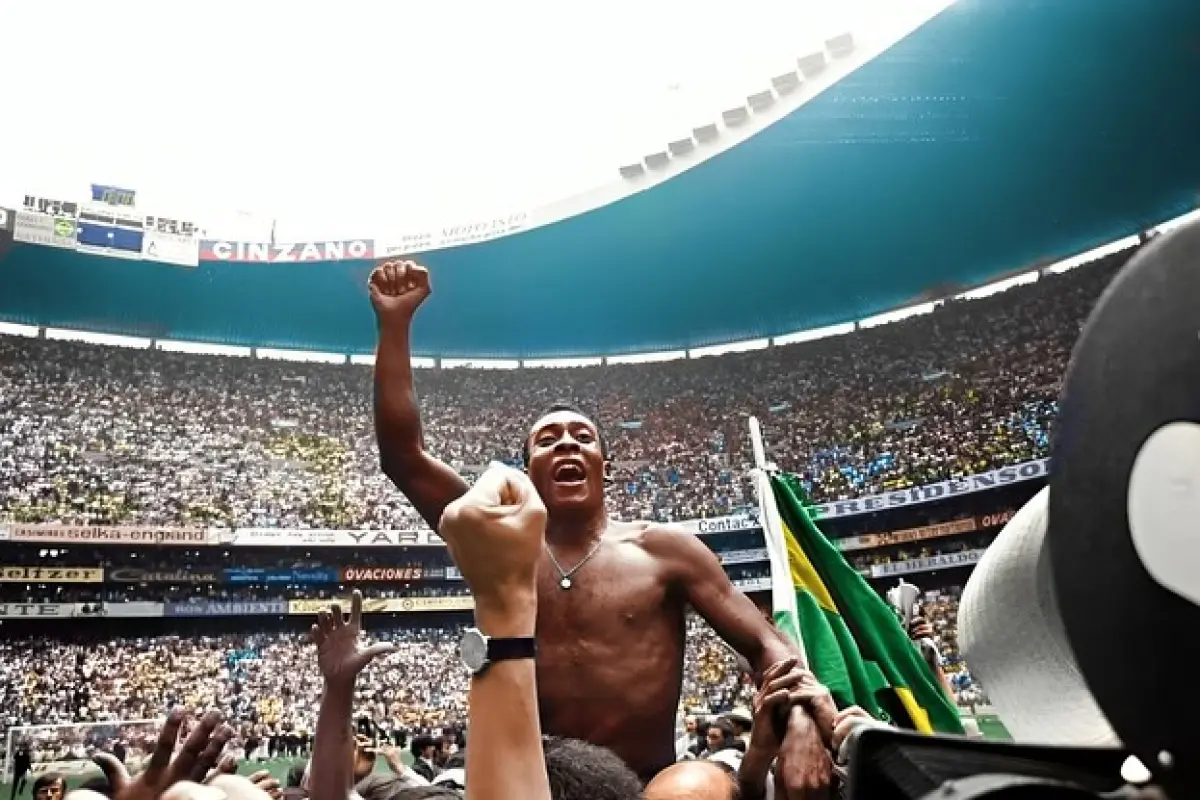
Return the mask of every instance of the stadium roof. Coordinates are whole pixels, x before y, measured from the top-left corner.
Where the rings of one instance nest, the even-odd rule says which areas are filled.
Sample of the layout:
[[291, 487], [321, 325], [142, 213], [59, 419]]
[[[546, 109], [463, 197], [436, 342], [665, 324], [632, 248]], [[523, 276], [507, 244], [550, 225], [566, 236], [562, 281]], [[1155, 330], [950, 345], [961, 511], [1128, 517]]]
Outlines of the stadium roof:
[[[1185, 37], [1200, 28], [1200, 2], [1161, 0], [1150, 13], [1143, 0], [962, 0], [865, 66], [755, 137], [650, 190], [550, 226], [423, 256], [434, 274], [435, 294], [416, 322], [415, 345], [422, 354], [449, 356], [560, 356], [676, 349], [785, 333], [860, 318], [1027, 269], [1141, 230], [1195, 208], [1200, 184], [1200, 112], [1200, 42]], [[0, 319], [178, 339], [366, 353], [374, 347], [374, 328], [363, 285], [371, 264], [361, 261], [281, 265], [210, 263], [189, 271], [18, 245], [0, 261]]]

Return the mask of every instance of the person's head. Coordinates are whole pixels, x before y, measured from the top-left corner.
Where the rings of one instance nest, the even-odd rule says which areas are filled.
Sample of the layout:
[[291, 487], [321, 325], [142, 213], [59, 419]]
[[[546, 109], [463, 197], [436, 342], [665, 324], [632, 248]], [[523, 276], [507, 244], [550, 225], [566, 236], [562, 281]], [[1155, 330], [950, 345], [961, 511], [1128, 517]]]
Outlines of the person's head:
[[66, 780], [63, 774], [56, 772], [46, 772], [39, 776], [33, 784], [31, 794], [34, 800], [62, 800], [66, 790]]
[[743, 708], [734, 708], [736, 709], [725, 717], [733, 727], [736, 736], [740, 737], [750, 732], [752, 725], [752, 718], [748, 710]]
[[697, 730], [697, 718], [693, 715], [688, 715], [685, 719], [684, 723], [685, 725], [685, 731], [689, 734], [695, 734]]
[[439, 747], [437, 754], [437, 760], [440, 765], [444, 765], [455, 750], [455, 737], [452, 735], [444, 735], [440, 738]]
[[737, 786], [731, 775], [723, 765], [709, 761], [681, 761], [669, 767], [655, 777], [647, 786], [643, 796], [645, 800], [732, 800], [736, 795]]
[[610, 750], [575, 739], [547, 736], [542, 739], [552, 799], [557, 800], [638, 800], [641, 796], [641, 784], [638, 778], [621, 759]]
[[524, 445], [523, 459], [529, 476], [551, 515], [560, 512], [593, 511], [604, 507], [604, 490], [609, 468], [607, 445], [596, 423], [572, 406], [561, 403], [554, 405], [531, 426]]
[[726, 748], [732, 747], [737, 737], [732, 724], [725, 718], [713, 720], [706, 731], [706, 750], [712, 754]]
[[437, 749], [437, 742], [431, 737], [427, 735], [414, 736], [411, 746], [411, 753], [416, 758], [432, 759]]

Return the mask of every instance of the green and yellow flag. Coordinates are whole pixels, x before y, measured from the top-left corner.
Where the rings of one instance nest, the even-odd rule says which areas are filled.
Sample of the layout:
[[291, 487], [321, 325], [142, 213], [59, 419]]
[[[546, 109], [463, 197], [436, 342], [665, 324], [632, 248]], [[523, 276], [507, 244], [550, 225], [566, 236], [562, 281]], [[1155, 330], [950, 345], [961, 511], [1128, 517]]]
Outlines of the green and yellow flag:
[[816, 527], [804, 501], [804, 490], [795, 476], [760, 472], [757, 480], [765, 535], [771, 560], [775, 623], [804, 650], [811, 670], [832, 694], [840, 709], [856, 704], [878, 719], [923, 732], [964, 733], [957, 709], [900, 624], [893, 610]]

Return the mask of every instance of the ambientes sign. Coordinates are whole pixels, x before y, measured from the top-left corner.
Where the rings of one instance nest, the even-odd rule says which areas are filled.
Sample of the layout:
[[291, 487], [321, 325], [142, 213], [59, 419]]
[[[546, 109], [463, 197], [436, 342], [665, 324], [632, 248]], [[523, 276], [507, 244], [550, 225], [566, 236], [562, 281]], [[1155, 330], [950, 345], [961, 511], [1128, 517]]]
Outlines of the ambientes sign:
[[35, 618], [69, 618], [77, 616], [79, 609], [77, 604], [69, 603], [0, 603], [0, 619]]

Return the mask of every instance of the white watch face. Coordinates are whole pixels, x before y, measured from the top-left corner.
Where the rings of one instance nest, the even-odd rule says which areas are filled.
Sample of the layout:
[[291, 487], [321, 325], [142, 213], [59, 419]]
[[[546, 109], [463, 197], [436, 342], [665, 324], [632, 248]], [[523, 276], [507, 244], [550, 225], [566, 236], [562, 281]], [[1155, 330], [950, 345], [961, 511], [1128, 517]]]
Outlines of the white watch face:
[[487, 662], [487, 639], [478, 629], [470, 628], [465, 631], [460, 644], [460, 659], [464, 666], [472, 673], [476, 673], [483, 669]]

